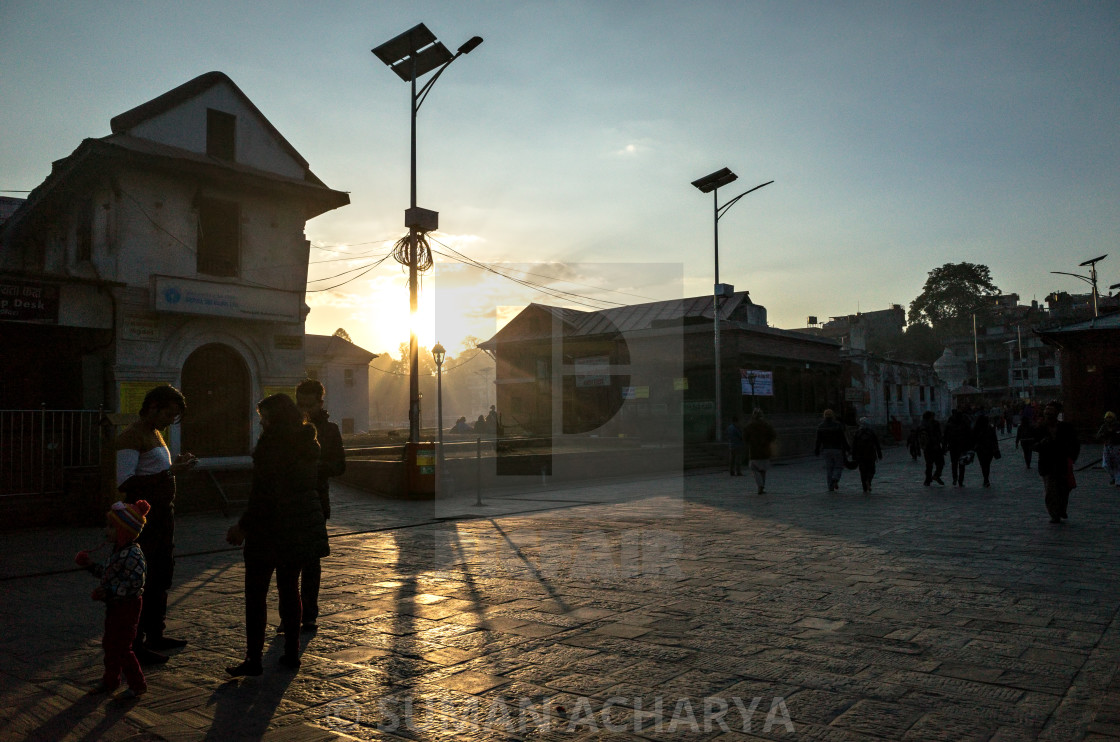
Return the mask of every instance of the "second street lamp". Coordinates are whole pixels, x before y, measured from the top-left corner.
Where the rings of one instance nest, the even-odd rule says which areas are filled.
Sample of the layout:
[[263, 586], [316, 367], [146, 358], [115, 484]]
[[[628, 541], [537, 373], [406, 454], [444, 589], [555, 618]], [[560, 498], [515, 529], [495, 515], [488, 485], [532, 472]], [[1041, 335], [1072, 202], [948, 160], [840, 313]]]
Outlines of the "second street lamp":
[[432, 355], [437, 368], [437, 425], [438, 437], [436, 471], [438, 491], [444, 494], [445, 472], [445, 462], [443, 436], [442, 398], [442, 366], [446, 358], [446, 352], [443, 346], [437, 342], [431, 349]]
[[[471, 37], [453, 55], [422, 22], [371, 51], [405, 82], [411, 83], [410, 207], [405, 211], [405, 225], [409, 230], [407, 242], [401, 241], [394, 253], [395, 258], [408, 266], [410, 301], [409, 390], [409, 440], [406, 446], [407, 486], [410, 491], [427, 490], [429, 485], [420, 484], [414, 475], [417, 471], [416, 452], [419, 445], [420, 411], [418, 347], [415, 329], [417, 302], [418, 273], [431, 265], [431, 254], [424, 235], [438, 228], [438, 212], [417, 207], [416, 148], [416, 129], [417, 113], [432, 86], [455, 59], [472, 51], [484, 40], [478, 36]], [[417, 84], [418, 78], [434, 70], [434, 74], [418, 91]]]
[[[1073, 273], [1058, 271], [1051, 271], [1052, 274], [1068, 275], [1079, 279], [1087, 283], [1091, 286], [1094, 317], [1099, 317], [1099, 311], [1098, 306], [1099, 294], [1097, 286], [1097, 274], [1095, 265], [1109, 255], [1105, 254], [1093, 259], [1087, 260], [1078, 265], [1082, 267], [1087, 266], [1091, 269], [1089, 277]], [[1110, 285], [1110, 289], [1116, 287]]]
[[744, 196], [775, 181], [763, 183], [742, 193], [730, 200], [721, 207], [718, 202], [718, 189], [735, 181], [739, 177], [726, 167], [692, 182], [692, 185], [704, 193], [712, 192], [713, 196], [714, 210], [714, 275], [713, 306], [715, 407], [715, 438], [717, 442], [722, 441], [722, 398], [719, 302], [721, 298], [729, 298], [734, 291], [734, 287], [728, 284], [721, 284], [719, 280], [719, 252], [718, 233], [719, 219], [736, 203]]

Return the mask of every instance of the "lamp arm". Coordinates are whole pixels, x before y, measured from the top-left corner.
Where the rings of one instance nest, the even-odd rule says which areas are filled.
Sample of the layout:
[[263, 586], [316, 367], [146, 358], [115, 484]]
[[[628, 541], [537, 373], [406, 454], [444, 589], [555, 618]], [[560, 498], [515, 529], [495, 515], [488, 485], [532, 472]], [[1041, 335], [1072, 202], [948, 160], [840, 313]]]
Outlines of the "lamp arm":
[[1056, 271], [1051, 271], [1052, 274], [1068, 275], [1079, 279], [1093, 286], [1093, 282], [1090, 278], [1080, 275], [1066, 272]]
[[754, 191], [771, 184], [776, 181], [772, 180], [754, 187], [740, 194], [729, 201], [717, 209], [717, 220], [723, 216], [726, 211], [743, 197]]
[[419, 111], [420, 107], [426, 98], [431, 88], [451, 63], [461, 56], [463, 52], [459, 51], [454, 56], [438, 69], [434, 76], [427, 81], [416, 94], [416, 110]]

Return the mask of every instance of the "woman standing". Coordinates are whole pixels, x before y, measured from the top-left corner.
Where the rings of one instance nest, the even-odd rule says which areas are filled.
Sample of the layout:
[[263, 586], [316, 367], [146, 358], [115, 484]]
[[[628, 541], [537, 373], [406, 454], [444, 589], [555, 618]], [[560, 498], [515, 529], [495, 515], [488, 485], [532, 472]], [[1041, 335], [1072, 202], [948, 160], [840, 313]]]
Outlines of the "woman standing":
[[990, 470], [992, 458], [1001, 458], [996, 429], [990, 423], [989, 418], [982, 414], [977, 417], [973, 430], [974, 448], [983, 478], [983, 487], [990, 487]]
[[302, 613], [298, 582], [301, 565], [329, 554], [325, 521], [316, 487], [320, 449], [313, 426], [309, 424], [291, 398], [284, 394], [276, 394], [263, 399], [257, 406], [263, 430], [253, 455], [253, 480], [247, 510], [237, 523], [228, 530], [227, 541], [234, 545], [244, 544], [247, 653], [242, 664], [225, 668], [231, 676], [260, 675], [267, 619], [267, 595], [274, 571], [276, 575], [281, 621], [289, 629], [285, 634], [285, 654], [279, 659], [282, 667], [298, 670]]

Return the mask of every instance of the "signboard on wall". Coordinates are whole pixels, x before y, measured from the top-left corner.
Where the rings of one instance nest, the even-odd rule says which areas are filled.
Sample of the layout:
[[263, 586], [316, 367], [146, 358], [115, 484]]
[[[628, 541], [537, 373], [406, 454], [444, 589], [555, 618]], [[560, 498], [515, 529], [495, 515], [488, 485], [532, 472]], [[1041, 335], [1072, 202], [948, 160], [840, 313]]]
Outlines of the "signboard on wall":
[[152, 277], [154, 309], [158, 311], [205, 315], [254, 320], [296, 322], [300, 320], [301, 297], [299, 293], [269, 288], [157, 275]]
[[59, 310], [59, 286], [35, 281], [3, 279], [0, 283], [0, 320], [46, 324], [58, 324]]
[[610, 385], [610, 365], [608, 356], [594, 356], [574, 359], [576, 387], [605, 387]]
[[773, 372], [757, 370], [740, 369], [741, 375], [742, 395], [765, 396], [773, 396]]

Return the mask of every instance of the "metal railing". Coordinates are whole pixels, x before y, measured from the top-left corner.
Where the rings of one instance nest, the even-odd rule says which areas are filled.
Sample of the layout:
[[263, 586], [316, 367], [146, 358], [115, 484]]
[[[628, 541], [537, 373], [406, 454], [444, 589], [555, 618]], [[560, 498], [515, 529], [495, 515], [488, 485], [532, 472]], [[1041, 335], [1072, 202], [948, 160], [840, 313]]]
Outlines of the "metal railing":
[[60, 493], [64, 491], [66, 469], [99, 466], [101, 449], [100, 421], [102, 413], [98, 410], [48, 410], [44, 406], [37, 410], [0, 410], [0, 497], [33, 494]]

